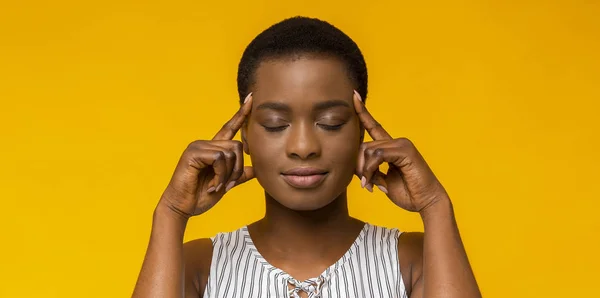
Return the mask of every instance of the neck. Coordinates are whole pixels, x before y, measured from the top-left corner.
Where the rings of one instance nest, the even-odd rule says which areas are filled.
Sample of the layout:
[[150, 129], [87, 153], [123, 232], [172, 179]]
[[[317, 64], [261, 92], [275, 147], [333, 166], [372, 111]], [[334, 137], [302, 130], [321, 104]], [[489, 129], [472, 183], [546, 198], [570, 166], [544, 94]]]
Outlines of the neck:
[[275, 247], [281, 252], [285, 252], [291, 250], [296, 251], [300, 248], [305, 247], [311, 251], [327, 250], [328, 246], [335, 241], [346, 242], [355, 238], [357, 229], [362, 228], [363, 223], [351, 217], [348, 211], [346, 191], [345, 191], [328, 205], [320, 209], [308, 211], [300, 211], [292, 210], [282, 205], [266, 193], [266, 210], [265, 217], [254, 224], [255, 231], [258, 232], [263, 243], [269, 243], [271, 247]]

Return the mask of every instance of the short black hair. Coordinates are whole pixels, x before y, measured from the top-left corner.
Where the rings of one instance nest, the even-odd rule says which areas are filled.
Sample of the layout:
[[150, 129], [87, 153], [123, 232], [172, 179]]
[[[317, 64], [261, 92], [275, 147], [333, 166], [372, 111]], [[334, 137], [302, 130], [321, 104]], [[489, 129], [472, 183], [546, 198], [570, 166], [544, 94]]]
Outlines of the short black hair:
[[367, 84], [368, 80], [365, 60], [357, 44], [347, 35], [339, 29], [327, 22], [314, 18], [298, 16], [286, 19], [269, 27], [254, 38], [246, 48], [239, 63], [238, 69], [237, 82], [239, 96], [241, 104], [249, 92], [249, 88], [254, 84], [254, 75], [261, 62], [272, 59], [301, 56], [307, 54], [325, 55], [337, 58], [346, 64], [350, 78], [357, 86], [356, 91], [358, 91], [364, 102], [367, 97]]

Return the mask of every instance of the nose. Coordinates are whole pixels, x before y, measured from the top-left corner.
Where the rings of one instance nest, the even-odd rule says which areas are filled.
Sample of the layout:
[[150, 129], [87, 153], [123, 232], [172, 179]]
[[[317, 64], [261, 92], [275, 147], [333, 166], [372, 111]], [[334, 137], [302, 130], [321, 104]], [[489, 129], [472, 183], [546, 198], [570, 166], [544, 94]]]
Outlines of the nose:
[[317, 157], [321, 155], [321, 142], [315, 130], [316, 127], [311, 123], [301, 123], [303, 124], [292, 125], [288, 140], [286, 145], [287, 155], [291, 158], [293, 158], [305, 160]]

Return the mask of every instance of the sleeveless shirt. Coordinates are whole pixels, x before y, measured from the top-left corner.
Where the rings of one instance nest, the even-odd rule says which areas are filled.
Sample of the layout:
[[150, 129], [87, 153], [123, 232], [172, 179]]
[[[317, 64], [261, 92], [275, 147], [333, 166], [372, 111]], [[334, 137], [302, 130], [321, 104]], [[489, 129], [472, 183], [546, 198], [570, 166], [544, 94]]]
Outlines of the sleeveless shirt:
[[401, 233], [396, 229], [390, 229], [366, 223], [354, 242], [341, 258], [327, 269], [319, 276], [303, 281], [298, 281], [282, 270], [271, 265], [263, 258], [254, 245], [246, 226], [230, 233], [220, 233], [211, 238], [213, 243], [213, 252], [208, 281], [204, 294], [204, 298], [268, 297], [273, 298], [298, 298], [300, 292], [306, 292], [309, 298], [369, 298], [373, 297], [398, 298], [408, 298], [400, 270], [398, 255], [398, 238]]

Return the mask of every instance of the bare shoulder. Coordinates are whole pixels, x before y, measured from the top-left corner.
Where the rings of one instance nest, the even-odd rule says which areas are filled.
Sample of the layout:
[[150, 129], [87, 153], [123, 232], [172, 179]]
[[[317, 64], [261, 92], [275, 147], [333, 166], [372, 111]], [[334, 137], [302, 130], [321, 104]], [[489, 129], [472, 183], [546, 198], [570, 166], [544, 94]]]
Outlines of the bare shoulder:
[[186, 298], [195, 298], [202, 297], [207, 283], [212, 258], [213, 246], [211, 239], [207, 238], [201, 238], [203, 239], [198, 239], [187, 242], [183, 245], [183, 249], [185, 270], [185, 284]]
[[398, 239], [398, 253], [400, 268], [406, 289], [409, 296], [415, 288], [418, 288], [420, 283], [422, 283], [421, 279], [423, 263], [423, 246], [424, 234], [421, 232], [403, 232]]

